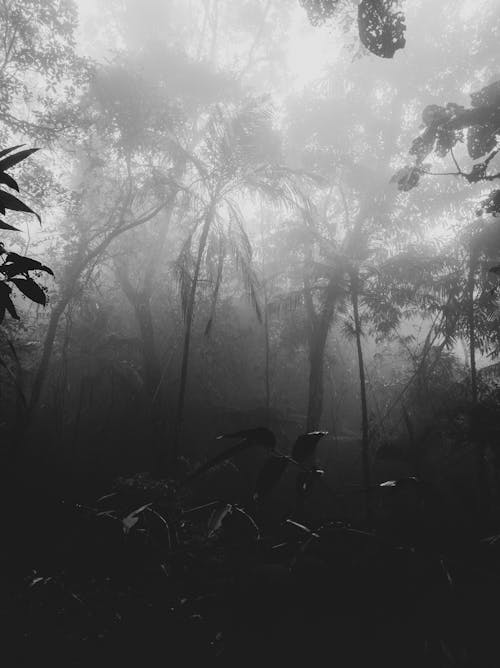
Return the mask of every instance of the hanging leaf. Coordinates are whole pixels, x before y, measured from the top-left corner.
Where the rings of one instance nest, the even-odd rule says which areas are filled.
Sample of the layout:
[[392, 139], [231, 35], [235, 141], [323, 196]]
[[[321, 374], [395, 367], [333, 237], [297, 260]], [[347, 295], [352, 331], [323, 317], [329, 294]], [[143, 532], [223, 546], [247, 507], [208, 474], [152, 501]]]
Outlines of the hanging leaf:
[[392, 177], [390, 181], [393, 182], [397, 182], [399, 191], [408, 191], [417, 186], [420, 179], [421, 171], [419, 167], [409, 166], [405, 166], [396, 172]]
[[[33, 148], [24, 150], [17, 153], [9, 156], [0, 161], [0, 172], [3, 172], [22, 161], [31, 155], [39, 150], [39, 148]], [[8, 149], [5, 151], [10, 152], [14, 149]]]
[[19, 274], [26, 274], [30, 271], [43, 271], [52, 275], [54, 275], [51, 269], [38, 261], [24, 256], [22, 256], [12, 252], [7, 254], [6, 261], [3, 265], [0, 265], [0, 270], [10, 278], [11, 278]]
[[392, 58], [397, 50], [404, 48], [406, 42], [404, 34], [406, 29], [403, 13], [397, 9], [399, 2], [395, 0], [362, 0], [358, 7], [358, 22], [359, 36], [362, 44], [377, 56], [385, 58]]
[[44, 291], [35, 281], [30, 278], [13, 278], [12, 281], [21, 292], [31, 300], [36, 303], [46, 306], [46, 295]]
[[16, 211], [30, 213], [36, 216], [41, 224], [41, 219], [40, 215], [35, 212], [27, 205], [13, 195], [4, 191], [0, 191], [0, 212], [4, 214], [6, 209]]
[[0, 183], [2, 183], [15, 190], [19, 193], [19, 188], [17, 183], [9, 174], [5, 173], [0, 173]]
[[256, 484], [256, 488], [254, 494], [254, 500], [259, 500], [264, 496], [270, 493], [283, 475], [288, 465], [289, 461], [288, 457], [275, 455], [267, 459], [259, 473]]
[[19, 229], [12, 226], [2, 220], [0, 220], [0, 229], [2, 229], [14, 231], [20, 231]]
[[17, 313], [14, 305], [10, 297], [11, 292], [11, 288], [4, 282], [0, 280], [0, 322], [2, 322], [5, 314], [5, 310], [8, 311], [12, 318], [19, 320], [19, 317]]
[[299, 436], [295, 442], [292, 451], [292, 458], [297, 462], [302, 463], [308, 459], [313, 459], [319, 440], [329, 433], [325, 431], [314, 431]]

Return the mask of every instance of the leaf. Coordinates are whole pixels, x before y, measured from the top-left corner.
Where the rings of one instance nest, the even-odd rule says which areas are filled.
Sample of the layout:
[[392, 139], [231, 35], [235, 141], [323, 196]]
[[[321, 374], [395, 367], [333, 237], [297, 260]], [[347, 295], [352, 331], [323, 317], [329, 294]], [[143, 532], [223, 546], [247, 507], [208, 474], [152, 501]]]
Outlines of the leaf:
[[12, 226], [2, 220], [0, 220], [0, 229], [2, 229], [14, 231], [20, 231], [19, 229]]
[[[9, 156], [0, 161], [0, 171], [2, 172], [8, 169], [17, 164], [39, 150], [39, 148], [33, 148], [24, 150], [17, 153]], [[14, 149], [8, 149], [8, 152], [10, 152]]]
[[207, 537], [213, 537], [221, 529], [223, 521], [229, 514], [233, 512], [233, 508], [232, 504], [223, 504], [212, 512], [208, 522], [207, 531]]
[[301, 463], [313, 457], [319, 440], [329, 433], [325, 431], [314, 431], [299, 436], [295, 442], [292, 451], [292, 457], [296, 462]]
[[0, 190], [0, 211], [4, 213], [6, 209], [22, 212], [30, 213], [36, 216], [41, 225], [41, 219], [40, 215], [33, 211], [30, 207], [13, 195], [5, 191]]
[[20, 148], [26, 144], [21, 144], [23, 145], [18, 145], [10, 148], [4, 149], [0, 151], [0, 158], [9, 153]]
[[289, 459], [284, 456], [278, 456], [274, 455], [267, 459], [259, 473], [254, 494], [254, 500], [258, 500], [271, 492], [271, 491], [282, 477], [289, 463]]
[[132, 512], [128, 515], [122, 519], [122, 525], [124, 533], [126, 534], [136, 525], [139, 520], [139, 516], [143, 511], [147, 509], [153, 504], [147, 503]]
[[15, 319], [19, 320], [19, 317], [17, 313], [13, 303], [10, 297], [11, 289], [5, 282], [1, 281], [0, 284], [0, 311], [1, 309], [0, 318], [0, 322], [2, 321], [4, 316], [5, 310], [7, 310], [11, 316]]
[[406, 29], [403, 12], [397, 10], [398, 0], [362, 0], [358, 6], [358, 22], [359, 36], [362, 43], [367, 49], [379, 57], [392, 58], [397, 50], [404, 48], [406, 42], [404, 34]]
[[11, 280], [21, 292], [31, 300], [36, 303], [46, 306], [46, 295], [42, 288], [31, 278], [13, 278]]
[[7, 254], [6, 261], [3, 265], [0, 265], [0, 270], [10, 278], [11, 278], [19, 274], [25, 274], [30, 271], [43, 271], [52, 275], [54, 275], [52, 271], [49, 267], [43, 265], [38, 261], [12, 252]]
[[0, 173], [0, 183], [2, 183], [15, 190], [19, 193], [19, 188], [17, 183], [9, 174], [5, 173]]
[[397, 182], [399, 190], [404, 191], [408, 191], [417, 186], [419, 182], [421, 172], [418, 167], [410, 166], [406, 166], [402, 168], [395, 173], [390, 180], [392, 182]]

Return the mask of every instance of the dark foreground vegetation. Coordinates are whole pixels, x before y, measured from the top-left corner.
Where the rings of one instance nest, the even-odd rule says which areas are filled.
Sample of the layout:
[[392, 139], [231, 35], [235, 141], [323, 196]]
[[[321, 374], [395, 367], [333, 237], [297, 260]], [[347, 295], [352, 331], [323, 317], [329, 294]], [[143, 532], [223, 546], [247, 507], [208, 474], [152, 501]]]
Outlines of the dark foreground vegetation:
[[500, 578], [500, 257], [500, 9], [497, 0], [234, 0], [105, 0], [0, 0], [0, 490], [2, 541], [0, 552], [0, 660], [7, 667], [208, 666], [303, 665], [496, 668], [500, 663], [497, 637]]

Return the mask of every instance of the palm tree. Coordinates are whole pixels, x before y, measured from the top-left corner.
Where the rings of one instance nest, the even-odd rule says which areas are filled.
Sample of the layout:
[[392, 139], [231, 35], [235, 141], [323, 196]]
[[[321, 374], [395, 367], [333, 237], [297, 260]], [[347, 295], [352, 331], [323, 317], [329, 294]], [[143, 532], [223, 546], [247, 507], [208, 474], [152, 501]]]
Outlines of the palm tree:
[[245, 229], [245, 221], [238, 202], [246, 195], [264, 197], [290, 206], [296, 204], [299, 193], [296, 173], [279, 165], [280, 148], [272, 128], [270, 109], [264, 100], [247, 100], [240, 105], [217, 105], [212, 109], [203, 137], [195, 153], [190, 153], [187, 158], [193, 167], [196, 176], [190, 190], [193, 206], [191, 228], [176, 262], [176, 269], [184, 319], [184, 334], [179, 391], [174, 429], [172, 456], [173, 462], [178, 459], [187, 385], [192, 331], [197, 296], [202, 276], [212, 286], [211, 313], [206, 329], [209, 334], [214, 320], [225, 264], [231, 258], [242, 279], [247, 294], [260, 321], [261, 317], [258, 294], [259, 289], [256, 274], [252, 267], [252, 246]]

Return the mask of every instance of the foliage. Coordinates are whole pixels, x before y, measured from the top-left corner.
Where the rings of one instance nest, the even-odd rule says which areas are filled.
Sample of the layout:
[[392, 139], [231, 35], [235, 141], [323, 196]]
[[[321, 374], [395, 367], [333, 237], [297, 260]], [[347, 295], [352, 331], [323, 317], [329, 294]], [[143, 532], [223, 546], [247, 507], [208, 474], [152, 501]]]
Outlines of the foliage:
[[[398, 8], [400, 4], [400, 0], [362, 0], [358, 3], [357, 16], [358, 31], [361, 43], [371, 52], [380, 57], [387, 58], [393, 58], [397, 50], [405, 47], [406, 40], [404, 36], [405, 30], [404, 15]], [[341, 0], [300, 0], [300, 4], [305, 8], [312, 25], [320, 25], [334, 17], [342, 8], [346, 8], [346, 3]]]
[[[498, 153], [498, 128], [500, 121], [500, 82], [496, 81], [476, 92], [471, 94], [471, 106], [467, 108], [455, 103], [449, 103], [445, 106], [429, 105], [422, 111], [423, 132], [413, 140], [409, 153], [415, 157], [415, 165], [402, 168], [391, 179], [397, 182], [400, 190], [407, 191], [417, 186], [421, 175], [430, 173], [429, 166], [423, 161], [433, 152], [443, 158], [451, 153], [457, 170], [448, 174], [460, 176], [470, 183], [482, 181], [493, 181], [500, 178], [500, 172], [490, 171], [490, 165]], [[452, 151], [460, 143], [466, 143], [468, 155], [474, 162], [468, 171], [463, 171], [459, 166]]]
[[[78, 20], [76, 3], [71, 0], [12, 0], [1, 4], [0, 10], [1, 40], [3, 46], [0, 55], [0, 119], [4, 127], [14, 132], [43, 137], [44, 141], [52, 139], [63, 130], [68, 130], [78, 124], [79, 112], [71, 107], [71, 102], [77, 92], [88, 78], [89, 68], [88, 62], [75, 53], [75, 36]], [[37, 93], [33, 84], [33, 80], [44, 82]]]
[[[9, 284], [13, 284], [22, 294], [35, 303], [45, 306], [46, 302], [46, 295], [43, 288], [31, 277], [30, 272], [34, 272], [36, 276], [43, 272], [53, 275], [52, 270], [38, 261], [6, 249], [4, 243], [0, 241], [0, 254], [3, 259], [0, 270], [4, 277], [0, 282], [0, 324], [3, 320], [6, 310], [13, 319], [19, 319], [16, 309], [11, 297], [12, 289]], [[25, 159], [39, 149], [30, 149], [13, 152], [21, 146], [15, 146], [0, 152], [0, 183], [7, 185], [12, 190], [19, 191], [18, 184], [10, 174], [6, 171]], [[40, 216], [33, 211], [29, 206], [8, 191], [0, 190], [0, 213], [5, 214], [6, 210], [29, 213], [33, 214], [41, 221]], [[12, 231], [19, 231], [14, 227], [2, 220], [0, 220], [0, 229]]]

